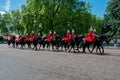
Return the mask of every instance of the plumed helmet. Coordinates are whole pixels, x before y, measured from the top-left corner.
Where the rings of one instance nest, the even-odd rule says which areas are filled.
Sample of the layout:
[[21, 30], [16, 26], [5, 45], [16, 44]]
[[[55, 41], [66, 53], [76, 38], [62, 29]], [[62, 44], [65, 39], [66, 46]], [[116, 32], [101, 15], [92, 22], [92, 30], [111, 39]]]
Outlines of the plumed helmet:
[[89, 31], [93, 31], [93, 28], [91, 26]]
[[70, 30], [68, 28], [67, 33], [70, 33]]
[[49, 34], [52, 34], [51, 30], [50, 29]]
[[72, 31], [73, 34], [75, 32], [73, 28]]
[[25, 34], [28, 35], [28, 33]]
[[31, 32], [34, 33], [34, 31]]
[[37, 34], [40, 35], [40, 33]]
[[56, 34], [56, 31], [54, 31], [54, 34]]
[[22, 35], [22, 32], [20, 30], [19, 34]]
[[94, 32], [96, 32], [96, 29], [94, 27]]

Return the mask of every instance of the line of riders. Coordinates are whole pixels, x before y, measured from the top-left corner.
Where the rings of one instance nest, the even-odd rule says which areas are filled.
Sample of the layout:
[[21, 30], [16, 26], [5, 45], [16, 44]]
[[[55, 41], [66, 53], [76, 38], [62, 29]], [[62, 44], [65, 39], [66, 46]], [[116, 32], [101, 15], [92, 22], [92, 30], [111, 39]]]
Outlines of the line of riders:
[[[54, 31], [53, 35], [51, 31], [50, 31], [47, 37], [42, 37], [42, 35], [40, 33], [36, 36], [32, 30], [32, 32], [30, 36], [26, 35], [27, 36], [22, 36], [21, 33], [17, 39], [16, 38], [14, 35], [9, 35], [8, 38], [8, 43], [9, 47], [12, 42], [13, 45], [12, 46], [17, 48], [19, 44], [20, 46], [21, 44], [21, 48], [25, 47], [25, 44], [27, 44], [29, 49], [30, 47], [31, 49], [31, 44], [32, 44], [35, 46], [32, 48], [37, 50], [37, 46], [39, 43], [39, 48], [40, 50], [42, 44], [44, 49], [45, 48], [46, 44], [49, 51], [50, 49], [50, 45], [52, 45], [52, 49], [54, 50], [58, 50], [58, 52], [60, 47], [63, 52], [63, 48], [66, 51], [70, 52], [73, 48], [74, 52], [78, 51], [79, 53], [81, 48], [83, 49], [82, 52], [86, 53], [85, 49], [86, 49], [87, 46], [89, 52], [90, 52], [91, 54], [96, 46], [96, 51], [97, 53], [99, 49], [99, 53], [102, 54], [104, 53], [104, 48], [103, 50], [102, 42], [105, 41], [106, 37], [105, 35], [98, 36], [97, 37], [95, 28], [93, 31], [92, 27], [91, 27], [88, 33], [88, 36], [86, 37], [83, 35], [76, 35], [75, 31], [72, 28], [72, 32], [71, 34], [69, 29], [68, 29], [65, 37], [63, 38], [60, 36]], [[89, 49], [91, 48], [89, 48], [92, 43], [93, 45], [93, 46], [91, 50]]]

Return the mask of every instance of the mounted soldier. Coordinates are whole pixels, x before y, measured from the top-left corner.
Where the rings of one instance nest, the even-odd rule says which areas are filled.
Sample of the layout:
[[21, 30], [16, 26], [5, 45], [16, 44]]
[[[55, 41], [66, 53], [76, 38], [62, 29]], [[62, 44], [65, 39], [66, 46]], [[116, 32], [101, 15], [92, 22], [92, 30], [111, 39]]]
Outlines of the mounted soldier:
[[20, 44], [20, 43], [22, 39], [22, 35], [20, 31], [20, 34], [16, 42]]
[[74, 30], [73, 28], [72, 31], [71, 37], [73, 38], [77, 35], [76, 34]]
[[13, 37], [14, 36], [10, 34], [8, 37], [8, 41], [12, 41]]
[[96, 40], [96, 30], [94, 28], [94, 31], [92, 27], [91, 27], [87, 37], [86, 36], [85, 41], [90, 42], [95, 42]]
[[42, 36], [39, 32], [37, 38], [39, 44], [41, 42]]
[[46, 41], [48, 42], [52, 42], [53, 36], [51, 30], [50, 31], [47, 37]]
[[34, 42], [35, 35], [33, 30], [30, 36], [30, 42]]
[[26, 34], [25, 39], [25, 43], [29, 41], [29, 37], [28, 34]]
[[71, 41], [71, 35], [69, 30], [68, 28], [66, 35], [65, 39], [64, 37], [63, 40], [64, 41], [70, 43]]
[[12, 47], [16, 46], [15, 45], [15, 41], [16, 37], [14, 35], [10, 34], [8, 37], [8, 42], [7, 42], [10, 47], [11, 42], [12, 43]]
[[[95, 29], [93, 30], [92, 26], [89, 31], [88, 35], [85, 39], [84, 37], [83, 43], [84, 41], [83, 46], [83, 51], [85, 54], [85, 48], [88, 46], [89, 49], [89, 45], [96, 42], [96, 30]], [[88, 48], [89, 52], [91, 52], [90, 49], [89, 50]]]
[[54, 31], [53, 36], [53, 41], [57, 35], [56, 31]]

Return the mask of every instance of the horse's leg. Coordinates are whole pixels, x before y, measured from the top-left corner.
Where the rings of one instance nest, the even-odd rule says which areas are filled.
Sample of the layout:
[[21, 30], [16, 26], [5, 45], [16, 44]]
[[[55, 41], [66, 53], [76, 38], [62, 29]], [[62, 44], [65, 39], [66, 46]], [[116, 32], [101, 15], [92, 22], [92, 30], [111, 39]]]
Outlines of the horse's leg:
[[37, 44], [36, 42], [35, 46], [36, 52], [37, 50]]
[[39, 50], [41, 47], [41, 42], [39, 42]]
[[87, 46], [89, 52], [91, 53], [90, 48], [90, 42]]
[[73, 48], [72, 44], [70, 48], [68, 51], [68, 52], [72, 52], [71, 51]]
[[86, 49], [88, 43], [86, 41], [83, 46], [83, 53], [86, 53], [85, 49]]
[[66, 46], [67, 48], [67, 44], [66, 42], [64, 46], [65, 50], [66, 52], [67, 50]]
[[63, 40], [61, 43], [61, 51], [63, 51]]
[[[98, 45], [100, 46], [97, 46], [96, 53], [97, 51], [97, 54], [99, 54], [103, 55], [104, 53], [104, 49], [102, 45]], [[98, 51], [99, 51], [100, 52], [98, 52]]]
[[50, 52], [50, 44], [51, 43], [47, 42], [47, 48]]
[[18, 42], [16, 42], [16, 48], [18, 48]]
[[52, 43], [52, 49], [55, 50], [54, 47], [55, 45], [53, 41]]
[[74, 53], [76, 53], [75, 50], [75, 44], [72, 44], [71, 47], [73, 49]]
[[15, 43], [13, 41], [12, 47], [15, 48]]
[[77, 47], [78, 52], [80, 52], [79, 47], [79, 43], [76, 45]]
[[96, 46], [97, 46], [95, 42], [92, 49], [90, 52], [91, 53], [92, 53]]
[[59, 51], [59, 48], [60, 46], [58, 42], [57, 45], [56, 49]]

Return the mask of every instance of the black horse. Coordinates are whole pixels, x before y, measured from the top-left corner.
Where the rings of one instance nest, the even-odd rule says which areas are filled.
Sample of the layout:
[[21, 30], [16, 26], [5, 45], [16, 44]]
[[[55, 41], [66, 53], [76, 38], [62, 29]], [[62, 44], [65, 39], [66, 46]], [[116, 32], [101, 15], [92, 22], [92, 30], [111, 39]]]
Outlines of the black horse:
[[[62, 38], [61, 45], [61, 50], [62, 52], [64, 47], [65, 51], [69, 51], [69, 50], [71, 43], [72, 42], [68, 42], [64, 41], [64, 38]], [[72, 41], [72, 38], [71, 39]]]
[[96, 42], [95, 42], [93, 47], [91, 51], [91, 54], [96, 47], [96, 52], [99, 54], [103, 55], [104, 54], [104, 50], [103, 45], [102, 47], [103, 42], [107, 40], [107, 36], [105, 35], [101, 35], [97, 37]]
[[[69, 49], [69, 53], [73, 48], [74, 52], [75, 53], [77, 49], [77, 52], [80, 52], [79, 48], [80, 49], [81, 48], [83, 37], [84, 39], [84, 35], [80, 35], [78, 36], [74, 36], [76, 37], [72, 38], [71, 44], [71, 48]], [[76, 48], [76, 49], [75, 50], [75, 48]]]
[[12, 43], [12, 47], [15, 47], [15, 41], [16, 37], [14, 36], [13, 35], [12, 39], [11, 39], [7, 41], [9, 47]]
[[61, 45], [62, 37], [61, 37], [58, 35], [57, 35], [53, 38], [52, 43], [52, 49], [55, 50], [55, 47], [59, 52], [59, 49]]
[[[103, 42], [105, 41], [107, 37], [104, 35], [99, 35], [101, 36], [97, 36], [96, 41], [97, 42], [88, 42], [83, 40], [83, 53], [87, 53], [85, 51], [86, 46], [87, 47], [89, 52], [92, 53], [96, 46], [96, 51], [97, 53], [102, 55], [103, 53], [104, 55], [104, 49], [102, 45]], [[89, 48], [92, 43], [93, 45], [92, 50], [89, 49]], [[99, 52], [98, 53], [98, 51], [99, 51]]]
[[20, 42], [16, 41], [16, 48], [17, 48], [19, 44], [21, 49], [22, 49], [26, 46], [25, 45], [27, 42], [24, 36], [22, 36]]

